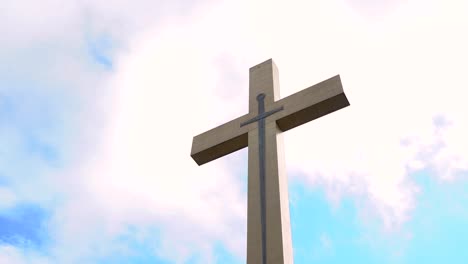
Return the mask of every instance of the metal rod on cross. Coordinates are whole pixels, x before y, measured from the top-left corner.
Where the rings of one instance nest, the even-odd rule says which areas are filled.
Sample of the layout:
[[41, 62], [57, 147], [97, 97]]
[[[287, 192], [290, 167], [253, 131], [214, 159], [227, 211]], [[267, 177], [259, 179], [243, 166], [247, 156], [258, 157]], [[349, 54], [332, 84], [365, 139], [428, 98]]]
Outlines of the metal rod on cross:
[[279, 82], [278, 71], [272, 59], [250, 68], [249, 85], [249, 113], [197, 136], [193, 138], [191, 157], [200, 165], [208, 162], [248, 146], [248, 187], [247, 228], [247, 264], [293, 264], [293, 255], [290, 222], [287, 180], [285, 172], [282, 136], [280, 133], [350, 105], [342, 87], [339, 75], [336, 76], [282, 99], [279, 96]]

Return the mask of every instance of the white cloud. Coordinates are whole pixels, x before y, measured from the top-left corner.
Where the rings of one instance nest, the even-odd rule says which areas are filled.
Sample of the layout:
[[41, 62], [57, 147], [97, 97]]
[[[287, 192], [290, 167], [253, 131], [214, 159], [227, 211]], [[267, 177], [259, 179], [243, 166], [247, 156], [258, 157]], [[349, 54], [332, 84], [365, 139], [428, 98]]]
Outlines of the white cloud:
[[[135, 226], [143, 230], [156, 226], [161, 230], [159, 239], [153, 239], [155, 244], [159, 240], [160, 248], [153, 248], [158, 255], [182, 262], [197, 252], [201, 252], [204, 262], [212, 258], [212, 250], [217, 241], [221, 242], [237, 255], [242, 256], [245, 249], [245, 199], [242, 194], [239, 179], [227, 170], [223, 161], [217, 161], [199, 168], [189, 155], [192, 136], [207, 128], [213, 123], [208, 112], [230, 107], [216, 96], [198, 92], [199, 86], [215, 91], [217, 69], [213, 67], [213, 62], [219, 63], [217, 55], [212, 53], [214, 46], [204, 48], [204, 40], [196, 36], [199, 26], [187, 25], [148, 33], [132, 44], [130, 52], [116, 61], [115, 74], [107, 84], [115, 90], [115, 99], [107, 129], [102, 135], [102, 149], [98, 146], [90, 159], [84, 159], [72, 173], [70, 201], [58, 211], [51, 226], [59, 246], [55, 251], [63, 260], [70, 261], [75, 257], [90, 254], [102, 241], [109, 241], [123, 232], [129, 226]], [[98, 246], [100, 252], [105, 255], [116, 248]], [[63, 245], [73, 244], [73, 252], [63, 252]]]
[[[344, 195], [356, 195], [389, 226], [404, 222], [415, 204], [414, 194], [417, 190], [408, 174], [416, 169], [430, 167], [443, 179], [456, 179], [454, 171], [467, 169], [466, 125], [463, 87], [467, 85], [463, 77], [464, 62], [468, 61], [467, 40], [460, 32], [466, 32], [466, 4], [431, 1], [402, 1], [378, 18], [369, 17], [341, 1], [295, 1], [284, 3], [280, 1], [227, 1], [198, 6], [190, 12], [172, 4], [164, 4], [162, 9], [185, 15], [152, 20], [152, 11], [158, 8], [158, 4], [118, 2], [110, 6], [104, 1], [82, 2], [50, 2], [49, 10], [64, 10], [51, 16], [34, 14], [41, 8], [32, 6], [28, 12], [20, 12], [19, 6], [8, 2], [9, 23], [22, 26], [17, 32], [4, 25], [0, 31], [16, 36], [11, 40], [23, 44], [50, 38], [54, 40], [66, 38], [60, 53], [52, 53], [57, 60], [41, 68], [36, 56], [23, 56], [22, 64], [33, 59], [33, 66], [21, 70], [18, 76], [40, 69], [35, 78], [54, 82], [75, 83], [75, 92], [90, 105], [72, 114], [77, 121], [71, 127], [78, 131], [72, 144], [66, 148], [74, 165], [63, 173], [55, 173], [45, 177], [66, 200], [58, 205], [49, 226], [56, 243], [51, 253], [65, 263], [79, 262], [80, 258], [95, 254], [103, 256], [121, 251], [124, 246], [114, 241], [132, 225], [144, 232], [156, 227], [160, 229], [160, 237], [149, 242], [154, 245], [155, 254], [180, 262], [196, 252], [202, 252], [204, 262], [210, 262], [215, 241], [220, 241], [239, 257], [245, 255], [245, 199], [241, 182], [224, 159], [199, 167], [189, 157], [192, 136], [247, 112], [248, 68], [273, 56], [279, 67], [283, 97], [339, 73], [351, 103], [350, 107], [286, 133], [286, 159], [289, 170], [306, 183], [323, 185], [334, 202]], [[82, 58], [86, 44], [80, 42], [73, 46], [73, 40], [81, 40], [87, 29], [93, 34], [109, 33], [120, 47], [111, 55], [115, 56], [113, 72], [102, 73], [87, 59]], [[440, 129], [433, 121], [435, 116], [444, 116], [451, 124]], [[26, 48], [11, 43], [1, 46], [21, 53]], [[71, 44], [72, 56], [68, 51]]]
[[[440, 96], [449, 88], [436, 90], [437, 80], [453, 79], [452, 68], [440, 67], [445, 60], [455, 63], [461, 62], [461, 58], [433, 57], [439, 61], [439, 67], [421, 63], [431, 50], [442, 52], [441, 43], [427, 43], [437, 32], [427, 30], [433, 17], [442, 16], [435, 4], [421, 11], [414, 2], [404, 5], [376, 25], [369, 26], [347, 8], [336, 3], [321, 2], [308, 5], [300, 1], [286, 4], [268, 2], [270, 12], [264, 12], [265, 2], [224, 3], [212, 8], [210, 14], [196, 15], [161, 31], [149, 31], [134, 43], [130, 52], [120, 62], [115, 81], [122, 90], [121, 103], [114, 114], [120, 120], [114, 127], [116, 140], [109, 144], [115, 165], [102, 166], [104, 171], [119, 171], [110, 174], [118, 190], [138, 189], [138, 197], [163, 210], [173, 210], [187, 206], [183, 201], [195, 201], [190, 194], [197, 196], [215, 187], [208, 182], [192, 182], [191, 178], [176, 183], [149, 176], [141, 176], [141, 184], [135, 179], [136, 175], [150, 175], [159, 171], [171, 171], [174, 166], [187, 174], [198, 173], [203, 169], [192, 166], [188, 158], [179, 156], [190, 144], [190, 137], [245, 112], [246, 90], [242, 87], [235, 98], [220, 103], [217, 90], [224, 90], [215, 82], [217, 72], [214, 68], [216, 59], [229, 49], [229, 54], [238, 54], [234, 60], [239, 72], [271, 56], [278, 62], [282, 75], [283, 96], [338, 73], [342, 73], [345, 88], [351, 101], [351, 107], [289, 133], [287, 139], [287, 160], [291, 171], [301, 171], [307, 182], [324, 184], [331, 198], [336, 200], [345, 195], [357, 195], [381, 217], [387, 227], [398, 225], [408, 218], [417, 188], [408, 176], [416, 167], [412, 164], [430, 165], [427, 161], [416, 161], [423, 146], [412, 141], [407, 146], [400, 144], [403, 139], [411, 135], [430, 144], [437, 139], [431, 134], [437, 129], [433, 123], [433, 116], [450, 114], [447, 107], [454, 101]], [[170, 197], [170, 190], [183, 189], [188, 197], [163, 202], [144, 193], [161, 193], [161, 197]], [[179, 132], [179, 122], [189, 116], [183, 131]], [[247, 70], [240, 78], [238, 83], [246, 85]], [[440, 27], [441, 34], [452, 25], [450, 21]], [[445, 99], [447, 103], [433, 107], [436, 99]], [[429, 24], [413, 19], [414, 13]], [[436, 71], [435, 79], [428, 78], [427, 74]], [[235, 190], [233, 197], [240, 197], [239, 189]], [[156, 113], [171, 113], [163, 118]], [[195, 203], [190, 207], [203, 208], [200, 204]], [[188, 188], [178, 185], [189, 181]], [[168, 164], [160, 165], [156, 160], [163, 160]], [[421, 32], [421, 36], [414, 36], [412, 32]], [[165, 150], [163, 155], [154, 149]], [[446, 38], [458, 38], [455, 34]]]
[[20, 249], [16, 247], [7, 245], [0, 245], [0, 263], [17, 264], [42, 264], [51, 263], [48, 259], [33, 252], [28, 252], [30, 251]]
[[10, 263], [15, 264], [20, 263], [24, 263], [24, 262], [20, 253], [16, 251], [18, 250], [17, 249], [11, 246], [1, 246], [0, 249], [0, 263]]
[[9, 189], [0, 186], [0, 210], [8, 209], [14, 206], [16, 203], [17, 198], [15, 194]]
[[[449, 156], [443, 153], [455, 150], [465, 142], [462, 136], [466, 122], [462, 117], [465, 110], [463, 104], [464, 93], [459, 87], [467, 84], [461, 72], [468, 53], [464, 47], [468, 39], [456, 32], [466, 31], [461, 10], [467, 10], [465, 3], [455, 6], [434, 1], [427, 3], [416, 1], [404, 3], [385, 17], [368, 21], [368, 17], [364, 20], [347, 7], [331, 1], [306, 4], [300, 0], [287, 5], [273, 4], [267, 18], [251, 27], [260, 37], [256, 39], [259, 46], [263, 46], [279, 64], [283, 96], [291, 93], [339, 73], [351, 103], [350, 107], [297, 129], [286, 134], [286, 161], [291, 171], [301, 171], [304, 178], [308, 183], [325, 185], [332, 199], [348, 194], [358, 195], [377, 211], [388, 227], [405, 221], [414, 203], [414, 193], [418, 191], [409, 177], [416, 164], [423, 167], [432, 166], [450, 171], [447, 167], [461, 166], [468, 156], [463, 154]], [[460, 131], [459, 137], [446, 141], [443, 148], [430, 156], [428, 160], [419, 160], [420, 152], [440, 138], [434, 134], [438, 129], [433, 122], [433, 118], [442, 115], [458, 124], [457, 130], [448, 128], [444, 131]], [[408, 137], [415, 139], [406, 146], [400, 145], [401, 140]], [[445, 177], [439, 171], [435, 177]], [[260, 8], [251, 12], [260, 14]], [[453, 157], [461, 159], [455, 163]]]

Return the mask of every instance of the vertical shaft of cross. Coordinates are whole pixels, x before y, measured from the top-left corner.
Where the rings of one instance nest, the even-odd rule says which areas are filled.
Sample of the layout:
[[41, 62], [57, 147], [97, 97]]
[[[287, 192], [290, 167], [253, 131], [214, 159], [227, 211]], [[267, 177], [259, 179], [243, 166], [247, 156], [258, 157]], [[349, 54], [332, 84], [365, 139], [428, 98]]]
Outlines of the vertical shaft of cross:
[[[290, 230], [287, 182], [284, 167], [283, 147], [281, 133], [275, 122], [268, 122], [269, 113], [264, 111], [279, 98], [278, 76], [276, 67], [271, 59], [250, 69], [250, 112], [258, 112], [257, 117], [251, 122], [256, 121], [258, 128], [248, 132], [249, 157], [248, 174], [248, 215], [247, 238], [247, 264], [276, 264], [293, 263], [292, 252], [292, 246]], [[275, 112], [283, 110], [281, 108], [270, 111]]]

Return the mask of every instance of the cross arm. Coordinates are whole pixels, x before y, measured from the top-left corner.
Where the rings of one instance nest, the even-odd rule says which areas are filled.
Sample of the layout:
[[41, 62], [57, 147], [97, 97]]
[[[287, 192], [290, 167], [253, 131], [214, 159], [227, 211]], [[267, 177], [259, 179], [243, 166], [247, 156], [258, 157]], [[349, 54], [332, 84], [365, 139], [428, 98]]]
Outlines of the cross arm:
[[323, 116], [350, 105], [348, 100], [343, 90], [341, 80], [339, 74], [333, 77], [280, 100], [275, 103], [276, 106], [284, 106], [284, 110], [278, 113], [276, 120], [278, 126], [283, 132]]
[[194, 137], [192, 143], [191, 156], [199, 166], [201, 165], [241, 149], [248, 146], [248, 131], [253, 127], [247, 126], [240, 127], [242, 123], [253, 117], [247, 114], [229, 122], [198, 135]]

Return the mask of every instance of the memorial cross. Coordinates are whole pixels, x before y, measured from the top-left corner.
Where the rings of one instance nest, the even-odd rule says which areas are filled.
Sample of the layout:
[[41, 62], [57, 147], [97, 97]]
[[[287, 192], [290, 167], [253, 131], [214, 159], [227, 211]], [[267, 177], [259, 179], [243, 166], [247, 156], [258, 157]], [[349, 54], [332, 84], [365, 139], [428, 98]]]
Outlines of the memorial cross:
[[287, 180], [285, 172], [283, 153], [283, 146], [281, 133], [300, 125], [350, 105], [343, 90], [339, 75], [329, 79], [282, 99], [279, 98], [279, 79], [277, 67], [271, 59], [250, 68], [249, 77], [249, 113], [197, 136], [193, 138], [191, 154], [198, 166], [248, 146], [248, 195], [247, 218], [247, 264], [293, 264], [293, 257], [291, 235]]

